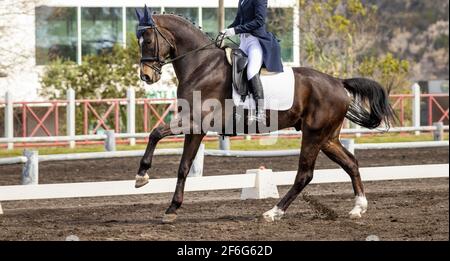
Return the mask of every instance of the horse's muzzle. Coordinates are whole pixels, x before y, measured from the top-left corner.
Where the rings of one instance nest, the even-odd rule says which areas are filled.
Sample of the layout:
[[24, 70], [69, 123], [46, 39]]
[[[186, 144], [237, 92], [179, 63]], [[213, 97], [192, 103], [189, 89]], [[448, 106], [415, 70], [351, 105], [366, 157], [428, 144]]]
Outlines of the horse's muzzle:
[[156, 74], [150, 75], [143, 72], [141, 72], [140, 75], [140, 79], [149, 85], [159, 81], [160, 79], [160, 75]]

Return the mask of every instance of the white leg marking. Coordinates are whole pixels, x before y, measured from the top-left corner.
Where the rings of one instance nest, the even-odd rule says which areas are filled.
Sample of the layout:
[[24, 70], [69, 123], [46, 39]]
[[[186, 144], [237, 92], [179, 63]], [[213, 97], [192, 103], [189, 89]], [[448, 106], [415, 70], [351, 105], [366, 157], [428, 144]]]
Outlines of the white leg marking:
[[354, 219], [361, 218], [362, 214], [366, 213], [367, 211], [368, 206], [368, 202], [365, 196], [357, 196], [355, 200], [355, 207], [349, 212], [350, 218]]
[[150, 175], [146, 174], [143, 176], [136, 175], [136, 179], [135, 188], [139, 188], [144, 186], [149, 183], [149, 176]]
[[273, 222], [279, 220], [284, 216], [285, 212], [281, 210], [281, 209], [276, 206], [275, 207], [268, 211], [263, 214], [264, 219], [268, 222]]

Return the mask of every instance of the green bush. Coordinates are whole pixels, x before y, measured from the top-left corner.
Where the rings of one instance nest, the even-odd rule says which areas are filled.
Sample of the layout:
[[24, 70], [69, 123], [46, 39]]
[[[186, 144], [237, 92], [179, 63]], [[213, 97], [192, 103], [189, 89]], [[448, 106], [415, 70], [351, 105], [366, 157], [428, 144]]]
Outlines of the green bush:
[[[138, 75], [139, 47], [135, 37], [129, 37], [130, 41], [126, 49], [119, 45], [115, 45], [111, 52], [105, 52], [99, 55], [90, 55], [84, 56], [81, 64], [79, 65], [71, 61], [60, 59], [58, 58], [46, 66], [43, 74], [40, 80], [42, 88], [40, 94], [50, 99], [66, 99], [67, 89], [73, 88], [76, 94], [76, 99], [94, 99], [125, 98], [127, 89], [134, 88], [136, 92], [136, 97], [143, 97], [145, 92]], [[80, 106], [76, 109], [77, 134], [84, 134], [84, 124], [83, 120], [84, 108]], [[122, 132], [126, 125], [126, 106], [120, 106], [120, 126]], [[110, 108], [108, 104], [92, 105], [99, 114], [102, 115]], [[97, 120], [93, 117], [89, 117], [88, 127], [91, 131], [97, 124]], [[114, 112], [105, 120], [111, 129], [113, 128]], [[140, 125], [141, 120], [140, 118], [136, 125]]]
[[138, 74], [139, 47], [135, 37], [130, 37], [131, 42], [125, 49], [120, 45], [115, 45], [111, 52], [106, 52], [99, 55], [88, 55], [83, 57], [82, 65], [79, 65], [71, 61], [63, 60], [58, 58], [45, 67], [44, 73], [40, 80], [42, 88], [41, 95], [52, 99], [58, 99], [65, 98], [67, 89], [71, 88], [75, 90], [77, 99], [83, 98], [87, 99], [112, 98], [125, 97], [127, 89], [131, 87], [136, 89], [137, 95], [143, 95], [144, 93]]

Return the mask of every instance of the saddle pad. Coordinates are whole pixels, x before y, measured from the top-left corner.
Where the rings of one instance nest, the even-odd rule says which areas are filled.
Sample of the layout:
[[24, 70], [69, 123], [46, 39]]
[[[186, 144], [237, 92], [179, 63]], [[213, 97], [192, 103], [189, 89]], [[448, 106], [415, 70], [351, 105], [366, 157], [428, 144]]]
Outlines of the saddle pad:
[[[295, 84], [295, 80], [293, 71], [291, 67], [285, 67], [283, 73], [279, 73], [266, 75], [262, 74], [261, 77], [264, 93], [264, 108], [267, 110], [281, 111], [285, 111], [291, 109], [293, 104], [294, 98]], [[240, 95], [236, 92], [235, 88], [231, 87], [233, 90], [233, 98], [235, 106], [243, 106], [244, 109], [256, 109], [256, 104], [252, 96], [253, 95], [249, 95], [245, 101], [246, 102], [242, 102]]]

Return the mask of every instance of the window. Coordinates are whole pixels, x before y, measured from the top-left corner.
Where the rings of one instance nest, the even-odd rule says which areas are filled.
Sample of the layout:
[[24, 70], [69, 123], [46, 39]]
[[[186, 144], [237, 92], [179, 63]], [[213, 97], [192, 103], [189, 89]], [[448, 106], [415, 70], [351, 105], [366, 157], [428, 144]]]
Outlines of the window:
[[202, 8], [202, 25], [203, 31], [211, 37], [215, 37], [217, 34], [219, 29], [218, 26], [218, 9], [216, 8]]
[[[205, 33], [212, 37], [216, 37], [219, 32], [218, 23], [218, 9], [216, 8], [202, 8], [203, 13], [202, 14], [203, 22], [202, 20], [203, 25], [202, 26]], [[237, 8], [226, 8], [225, 11], [225, 23], [224, 25], [226, 29], [234, 20], [236, 16], [237, 12]], [[234, 42], [238, 43], [239, 41], [239, 37], [235, 36], [231, 38]], [[226, 44], [231, 44], [231, 42], [227, 41]]]
[[[235, 18], [236, 18], [238, 9], [236, 8], [225, 8], [225, 28], [226, 28], [231, 24], [233, 23]], [[230, 38], [233, 42], [227, 40], [226, 43], [227, 44], [231, 46], [232, 46], [235, 44], [233, 43], [240, 44], [240, 39], [238, 36], [234, 36]]]
[[[58, 57], [74, 61], [77, 61], [77, 7], [52, 7], [42, 6], [36, 8], [36, 64], [41, 65], [46, 64]], [[123, 43], [122, 20], [122, 8], [113, 8], [103, 7], [93, 8], [81, 7], [81, 14], [81, 44], [82, 55], [99, 54], [106, 51], [110, 51], [114, 45]], [[267, 29], [275, 35], [280, 41], [283, 62], [293, 62], [293, 8], [269, 8]], [[210, 37], [214, 37], [218, 34], [217, 8], [202, 8], [202, 19], [203, 29]], [[187, 8], [175, 8], [167, 7], [164, 12], [179, 14], [198, 24], [199, 20], [199, 8], [195, 7]], [[126, 31], [127, 38], [130, 42], [130, 37], [134, 37], [137, 23], [135, 8], [126, 8]], [[225, 28], [233, 22], [237, 13], [237, 8], [225, 8]], [[156, 7], [151, 10], [160, 14], [162, 8]], [[235, 36], [231, 39], [239, 45], [239, 37]]]
[[86, 55], [99, 54], [106, 51], [110, 51], [116, 43], [123, 43], [122, 34], [122, 8], [82, 8], [81, 13], [82, 46], [82, 56]]
[[226, 8], [225, 11], [225, 27], [229, 26], [234, 20], [236, 18], [238, 9], [236, 8]]
[[165, 13], [172, 13], [182, 15], [198, 25], [199, 23], [199, 12], [198, 14], [199, 9], [197, 8], [165, 8]]
[[[136, 8], [127, 8], [126, 11], [126, 19], [127, 39], [127, 43], [130, 43], [131, 38], [136, 38], [136, 28], [138, 24], [138, 22], [135, 11]], [[152, 14], [153, 12], [160, 13], [160, 8], [151, 7]], [[142, 11], [143, 7], [137, 7], [138, 10]]]
[[36, 32], [35, 36], [36, 42], [36, 65], [44, 65], [58, 57], [74, 61], [76, 61], [77, 53], [77, 12], [76, 8], [58, 7], [46, 7], [42, 6], [35, 9], [36, 13]]
[[268, 18], [267, 29], [271, 32], [280, 40], [281, 51], [283, 62], [293, 62], [293, 8], [268, 8]]

